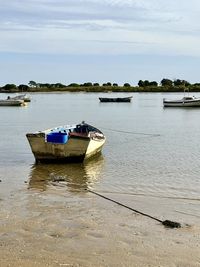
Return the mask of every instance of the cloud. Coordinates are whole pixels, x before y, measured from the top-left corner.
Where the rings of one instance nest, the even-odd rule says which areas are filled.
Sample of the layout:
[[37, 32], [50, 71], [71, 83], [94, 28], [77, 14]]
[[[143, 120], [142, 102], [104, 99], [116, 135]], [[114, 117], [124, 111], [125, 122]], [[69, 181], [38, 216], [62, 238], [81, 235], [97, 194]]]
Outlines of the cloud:
[[0, 21], [4, 23], [10, 22], [26, 24], [30, 25], [31, 24], [36, 27], [40, 25], [48, 25], [52, 20], [58, 22], [61, 20], [69, 21], [73, 20], [76, 21], [83, 20], [88, 21], [105, 20], [120, 21], [120, 23], [127, 23], [127, 21], [134, 23], [136, 21], [162, 21], [164, 22], [170, 20], [177, 19], [174, 14], [170, 12], [166, 12], [162, 6], [157, 5], [155, 1], [151, 1], [150, 5], [149, 1], [117, 0], [104, 0], [100, 1], [94, 0], [74, 0], [60, 1], [45, 0], [38, 1], [26, 0], [17, 1], [19, 0], [8, 0], [4, 3], [2, 3], [0, 13]]
[[[84, 82], [91, 79], [106, 81], [113, 77], [113, 81], [127, 81], [134, 74], [135, 79], [160, 79], [164, 77], [179, 77], [184, 74], [183, 78], [187, 79], [188, 75], [198, 80], [198, 67], [200, 55], [200, 43], [199, 30], [200, 20], [199, 16], [200, 10], [200, 4], [199, 0], [110, 0], [0, 0], [0, 31], [1, 37], [0, 48], [2, 76], [5, 82], [17, 82], [22, 83], [24, 79], [28, 81], [32, 79], [44, 81], [64, 81], [68, 78], [68, 82], [77, 81]], [[198, 61], [194, 62], [187, 59], [191, 57]]]
[[43, 53], [102, 54], [114, 54], [162, 53], [175, 54], [179, 53], [188, 54], [200, 53], [199, 48], [200, 40], [197, 34], [199, 31], [199, 19], [200, 3], [196, 0], [190, 0], [190, 2], [183, 0], [168, 0], [167, 2], [163, 0], [58, 0], [10, 0], [4, 1], [0, 0], [1, 4], [0, 15], [0, 32], [1, 36], [0, 51]]

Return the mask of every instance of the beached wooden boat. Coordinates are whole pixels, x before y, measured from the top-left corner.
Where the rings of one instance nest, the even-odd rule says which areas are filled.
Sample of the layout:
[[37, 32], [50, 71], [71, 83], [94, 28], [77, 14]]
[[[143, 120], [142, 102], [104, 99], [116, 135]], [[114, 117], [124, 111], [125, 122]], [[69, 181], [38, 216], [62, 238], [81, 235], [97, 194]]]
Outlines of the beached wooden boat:
[[60, 163], [65, 162], [81, 162], [86, 159], [100, 152], [104, 144], [106, 139], [104, 135], [101, 131], [94, 127], [84, 122], [71, 126], [70, 125], [62, 126], [33, 133], [27, 133], [26, 135], [31, 147], [32, 151], [37, 162], [56, 162]]
[[121, 97], [113, 98], [101, 97], [99, 98], [100, 102], [131, 102], [132, 96], [128, 97]]
[[25, 104], [26, 103], [22, 100], [18, 100], [7, 99], [3, 100], [0, 100], [0, 106], [24, 106]]

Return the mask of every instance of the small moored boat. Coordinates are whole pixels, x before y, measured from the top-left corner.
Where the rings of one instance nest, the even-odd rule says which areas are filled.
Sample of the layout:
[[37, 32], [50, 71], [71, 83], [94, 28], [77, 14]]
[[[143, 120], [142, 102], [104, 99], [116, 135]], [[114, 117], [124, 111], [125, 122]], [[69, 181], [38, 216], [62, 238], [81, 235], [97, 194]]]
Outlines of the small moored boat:
[[26, 105], [24, 101], [22, 100], [14, 100], [7, 98], [9, 99], [6, 99], [0, 100], [0, 106], [24, 106]]
[[132, 96], [128, 97], [124, 97], [112, 98], [107, 98], [101, 97], [99, 98], [100, 102], [131, 102]]
[[27, 133], [26, 135], [37, 163], [38, 162], [56, 162], [60, 163], [67, 162], [81, 162], [90, 157], [100, 152], [104, 144], [106, 139], [104, 135], [101, 131], [94, 127], [84, 122], [74, 125], [70, 125], [62, 126], [33, 133]]
[[168, 100], [164, 98], [163, 101], [163, 106], [166, 107], [200, 107], [200, 98], [196, 98], [195, 96], [185, 96], [181, 99], [175, 100]]

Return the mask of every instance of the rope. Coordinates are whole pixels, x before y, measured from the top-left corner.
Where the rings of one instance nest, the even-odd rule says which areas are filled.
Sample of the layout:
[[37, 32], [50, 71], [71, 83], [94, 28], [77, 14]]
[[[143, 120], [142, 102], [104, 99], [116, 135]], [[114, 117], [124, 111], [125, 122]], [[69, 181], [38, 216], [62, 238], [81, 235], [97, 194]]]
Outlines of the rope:
[[159, 134], [153, 134], [149, 133], [135, 132], [125, 131], [113, 129], [101, 127], [102, 129], [111, 131], [116, 132], [129, 134], [138, 135], [153, 136], [162, 136]]
[[107, 197], [96, 192], [89, 189], [84, 189], [87, 191], [101, 197], [102, 198], [103, 198], [112, 202], [128, 209], [134, 212], [142, 215], [157, 221], [163, 224], [164, 226], [172, 228], [180, 228], [181, 226], [181, 224], [177, 222], [175, 222], [168, 220], [163, 221], [157, 218], [142, 212], [132, 208], [119, 202]]

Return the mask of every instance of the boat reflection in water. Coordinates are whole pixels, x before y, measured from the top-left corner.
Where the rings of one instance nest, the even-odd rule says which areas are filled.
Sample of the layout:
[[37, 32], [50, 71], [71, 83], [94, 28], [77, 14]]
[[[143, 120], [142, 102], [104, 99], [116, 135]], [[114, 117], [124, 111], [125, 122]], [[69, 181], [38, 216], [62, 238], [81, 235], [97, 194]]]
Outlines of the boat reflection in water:
[[97, 181], [99, 177], [104, 163], [104, 159], [102, 155], [99, 155], [89, 160], [89, 159], [83, 163], [63, 164], [34, 164], [31, 169], [31, 172], [29, 178], [29, 189], [33, 189], [45, 191], [50, 186], [67, 187], [68, 190], [73, 191], [87, 189], [91, 185]]

